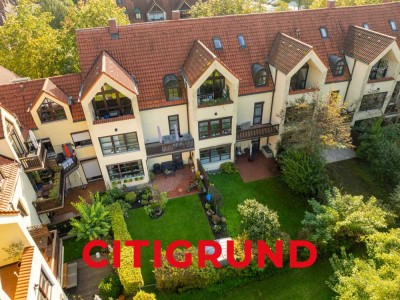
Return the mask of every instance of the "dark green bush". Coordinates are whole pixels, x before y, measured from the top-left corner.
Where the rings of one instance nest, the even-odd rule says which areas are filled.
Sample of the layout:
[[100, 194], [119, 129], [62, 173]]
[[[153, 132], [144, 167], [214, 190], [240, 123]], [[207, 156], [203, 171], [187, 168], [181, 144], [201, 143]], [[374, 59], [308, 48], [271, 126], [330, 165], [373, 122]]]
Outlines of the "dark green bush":
[[125, 201], [130, 203], [134, 203], [136, 201], [137, 197], [135, 192], [131, 191], [132, 192], [128, 192], [125, 196]]
[[115, 273], [110, 273], [112, 274], [107, 275], [100, 283], [98, 287], [99, 293], [102, 299], [107, 299], [111, 298], [114, 299], [118, 299], [118, 298], [122, 293], [123, 288], [119, 278]]
[[238, 171], [238, 170], [235, 164], [231, 162], [225, 162], [220, 165], [220, 170], [225, 173], [231, 174], [233, 173], [237, 173]]

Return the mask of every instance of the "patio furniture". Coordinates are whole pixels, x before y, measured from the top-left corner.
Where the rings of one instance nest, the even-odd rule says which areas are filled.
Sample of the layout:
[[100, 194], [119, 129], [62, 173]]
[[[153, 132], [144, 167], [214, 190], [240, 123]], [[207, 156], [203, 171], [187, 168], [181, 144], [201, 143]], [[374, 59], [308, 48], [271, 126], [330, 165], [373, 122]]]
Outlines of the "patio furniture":
[[153, 166], [153, 170], [154, 174], [160, 174], [161, 172], [161, 167], [159, 163], [155, 163]]
[[164, 172], [166, 170], [175, 170], [175, 167], [173, 161], [169, 161], [161, 163], [161, 171]]
[[174, 161], [175, 169], [178, 170], [184, 169], [184, 164], [182, 159], [175, 159]]
[[165, 169], [164, 172], [164, 177], [166, 178], [167, 176], [172, 175], [175, 177], [175, 171], [174, 169], [170, 170], [171, 169]]
[[64, 263], [63, 266], [63, 288], [70, 289], [68, 288], [76, 287], [77, 285], [77, 278], [78, 280], [77, 271], [78, 267], [77, 262], [72, 262], [74, 263]]

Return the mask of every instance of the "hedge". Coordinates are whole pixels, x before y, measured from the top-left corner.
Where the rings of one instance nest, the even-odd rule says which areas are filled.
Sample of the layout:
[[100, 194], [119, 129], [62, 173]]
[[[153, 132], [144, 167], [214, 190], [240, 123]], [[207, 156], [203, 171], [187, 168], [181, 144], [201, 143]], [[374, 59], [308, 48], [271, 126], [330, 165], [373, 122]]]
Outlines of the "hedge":
[[156, 300], [156, 297], [154, 293], [147, 293], [143, 291], [139, 291], [133, 298], [133, 300]]
[[116, 299], [119, 297], [122, 292], [123, 287], [122, 286], [119, 278], [115, 273], [111, 273], [105, 277], [100, 283], [98, 287], [99, 293], [103, 300], [104, 299], [110, 299], [108, 298]]
[[133, 251], [132, 247], [124, 247], [123, 245], [126, 240], [132, 240], [131, 236], [128, 230], [124, 219], [123, 212], [119, 202], [115, 202], [108, 207], [110, 214], [111, 219], [111, 223], [114, 234], [114, 240], [121, 240], [121, 263], [120, 267], [117, 271], [121, 282], [124, 288], [124, 294], [130, 296], [134, 295], [138, 292], [140, 287], [144, 285], [144, 283], [141, 272], [140, 268], [133, 268]]

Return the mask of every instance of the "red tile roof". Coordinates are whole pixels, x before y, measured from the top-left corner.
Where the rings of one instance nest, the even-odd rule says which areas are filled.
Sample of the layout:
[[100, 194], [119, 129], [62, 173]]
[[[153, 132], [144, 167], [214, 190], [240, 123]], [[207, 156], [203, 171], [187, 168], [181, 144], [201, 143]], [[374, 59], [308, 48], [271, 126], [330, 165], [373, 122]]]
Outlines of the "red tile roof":
[[272, 47], [269, 55], [268, 62], [279, 70], [286, 74], [288, 74], [308, 53], [312, 50], [312, 46], [311, 46], [296, 39], [285, 34], [278, 33], [275, 39], [274, 43]]
[[20, 78], [19, 77], [19, 76], [15, 74], [11, 71], [1, 66], [0, 67], [0, 85], [2, 84], [6, 84], [11, 83], [12, 80]]
[[66, 104], [68, 104], [68, 96], [58, 87], [51, 81], [52, 80], [48, 78], [46, 79], [45, 80], [42, 89], [43, 92], [65, 103]]
[[396, 40], [394, 37], [383, 34], [357, 26], [350, 26], [346, 40], [345, 44], [345, 48], [346, 54], [364, 62], [369, 64], [377, 57], [388, 47]]
[[[253, 63], [264, 64], [267, 55], [272, 48], [278, 33], [283, 33], [313, 47], [326, 66], [329, 66], [328, 58], [330, 54], [339, 54], [343, 52], [345, 39], [350, 26], [368, 23], [371, 29], [394, 37], [399, 37], [399, 32], [392, 32], [388, 20], [397, 19], [400, 14], [400, 3], [387, 3], [387, 4], [312, 10], [229, 16], [146, 23], [137, 24], [119, 27], [119, 39], [111, 39], [108, 28], [85, 29], [77, 31], [77, 38], [82, 74], [87, 74], [91, 68], [94, 61], [101, 51], [105, 50], [121, 64], [127, 71], [135, 76], [140, 93], [138, 97], [140, 108], [154, 108], [169, 105], [173, 102], [166, 101], [162, 82], [164, 76], [168, 74], [176, 74], [183, 66], [195, 40], [200, 40], [208, 49], [214, 49], [212, 37], [220, 37], [224, 50], [215, 51], [215, 55], [231, 69], [240, 79], [239, 95], [261, 92], [254, 85], [251, 73], [251, 67]], [[344, 81], [348, 76], [335, 77], [328, 71], [326, 82]], [[242, 34], [246, 42], [246, 47], [240, 49], [237, 38], [238, 34]], [[328, 30], [329, 38], [322, 39], [319, 28], [324, 25]]]

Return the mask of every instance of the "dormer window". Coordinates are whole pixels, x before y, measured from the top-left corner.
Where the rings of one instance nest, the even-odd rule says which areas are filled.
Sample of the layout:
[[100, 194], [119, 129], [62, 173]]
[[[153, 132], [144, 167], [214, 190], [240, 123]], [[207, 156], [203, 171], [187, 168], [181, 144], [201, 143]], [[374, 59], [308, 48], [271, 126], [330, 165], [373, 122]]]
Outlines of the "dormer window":
[[363, 25], [363, 29], [364, 28], [369, 30], [370, 28], [369, 29], [369, 24], [368, 23], [364, 23]]
[[268, 72], [266, 68], [261, 65], [256, 63], [252, 65], [252, 75], [254, 83], [256, 87], [262, 86], [266, 86], [268, 81]]
[[185, 2], [184, 2], [178, 10], [180, 11], [180, 18], [184, 19], [186, 18], [190, 18], [190, 9], [191, 9], [189, 5]]
[[113, 118], [125, 115], [132, 115], [133, 113], [131, 100], [130, 99], [107, 84], [105, 84], [101, 89], [101, 91], [93, 98], [92, 103], [96, 120]]
[[181, 87], [179, 81], [175, 75], [170, 74], [165, 76], [163, 81], [166, 98], [168, 101], [181, 99], [182, 95]]
[[140, 9], [136, 8], [135, 7], [134, 12], [135, 19], [139, 20], [143, 18], [142, 17]]
[[384, 78], [386, 75], [388, 67], [388, 61], [385, 59], [381, 59], [371, 68], [370, 77], [369, 75], [369, 80], [374, 80], [382, 78]]
[[38, 109], [38, 114], [40, 119], [42, 123], [46, 123], [48, 122], [64, 120], [66, 119], [66, 115], [63, 107], [59, 104], [53, 101], [46, 98], [44, 100]]
[[345, 66], [345, 62], [344, 59], [336, 55], [329, 55], [329, 62], [332, 74], [334, 75], [332, 76], [339, 76], [343, 75]]
[[305, 89], [306, 85], [306, 83], [309, 67], [307, 63], [301, 67], [299, 71], [292, 76], [290, 83], [290, 90], [300, 90]]
[[219, 37], [214, 37], [213, 39], [214, 47], [216, 50], [220, 50], [224, 47], [222, 47], [222, 43]]
[[397, 31], [397, 26], [394, 20], [390, 20], [389, 23], [392, 31]]
[[238, 41], [240, 48], [246, 48], [246, 43], [243, 35], [238, 35]]
[[155, 4], [151, 10], [149, 11], [148, 16], [149, 21], [156, 21], [163, 20], [165, 19], [164, 12], [159, 6]]
[[328, 38], [328, 32], [326, 27], [320, 27], [320, 33], [322, 38]]

